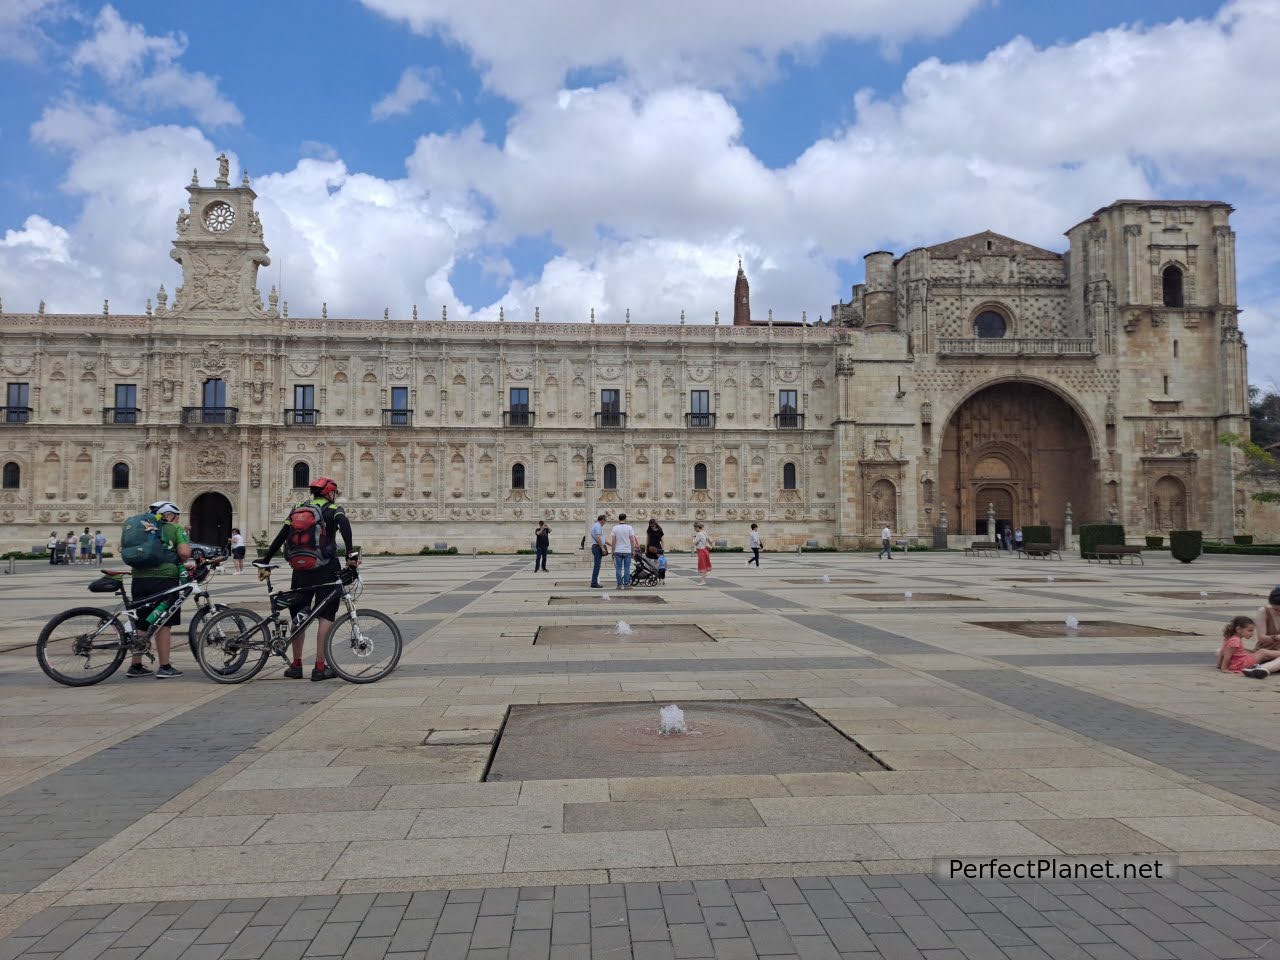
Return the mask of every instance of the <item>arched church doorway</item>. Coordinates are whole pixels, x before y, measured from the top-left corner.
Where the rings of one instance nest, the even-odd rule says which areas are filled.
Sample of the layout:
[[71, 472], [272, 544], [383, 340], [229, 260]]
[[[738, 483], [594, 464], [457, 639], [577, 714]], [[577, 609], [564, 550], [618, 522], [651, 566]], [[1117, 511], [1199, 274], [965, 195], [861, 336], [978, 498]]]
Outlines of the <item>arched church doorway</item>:
[[[951, 521], [950, 528], [963, 534], [990, 537], [1008, 527], [1041, 524], [1052, 526], [1055, 540], [1061, 537], [1066, 507], [1070, 501], [1077, 523], [1099, 519], [1098, 467], [1088, 429], [1076, 410], [1058, 394], [1039, 384], [1018, 381], [997, 383], [979, 390], [955, 409], [945, 429], [940, 457], [940, 493]], [[994, 512], [996, 531], [989, 529], [989, 511]]]
[[190, 537], [193, 542], [224, 549], [230, 537], [232, 526], [232, 505], [224, 495], [214, 492], [206, 492], [196, 497], [190, 508]]

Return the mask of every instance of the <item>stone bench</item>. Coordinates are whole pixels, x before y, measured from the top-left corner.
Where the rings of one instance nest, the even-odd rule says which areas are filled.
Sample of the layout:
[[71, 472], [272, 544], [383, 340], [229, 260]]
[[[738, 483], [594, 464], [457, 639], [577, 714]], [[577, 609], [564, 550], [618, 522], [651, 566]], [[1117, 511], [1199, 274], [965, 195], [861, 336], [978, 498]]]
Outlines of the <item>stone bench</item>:
[[1143, 548], [1138, 545], [1125, 545], [1104, 544], [1096, 546], [1094, 553], [1084, 554], [1086, 560], [1091, 562], [1095, 560], [1100, 563], [1104, 561], [1109, 562], [1123, 562], [1127, 559], [1130, 564], [1137, 562], [1146, 565], [1142, 553]]
[[1018, 551], [1024, 558], [1031, 559], [1039, 558], [1048, 559], [1055, 557], [1061, 561], [1062, 557], [1058, 543], [1040, 543], [1024, 543]]
[[989, 553], [994, 553], [1000, 551], [1000, 545], [993, 541], [986, 540], [982, 541], [973, 541], [964, 550], [964, 556], [977, 556]]

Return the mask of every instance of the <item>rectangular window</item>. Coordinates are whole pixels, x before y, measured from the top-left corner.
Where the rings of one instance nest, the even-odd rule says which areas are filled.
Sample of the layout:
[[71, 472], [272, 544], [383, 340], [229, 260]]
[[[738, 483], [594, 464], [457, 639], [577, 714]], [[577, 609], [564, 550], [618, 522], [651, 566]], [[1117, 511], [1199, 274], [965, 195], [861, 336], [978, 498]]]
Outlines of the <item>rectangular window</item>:
[[5, 421], [11, 423], [26, 423], [29, 419], [30, 396], [28, 383], [10, 382], [7, 387], [5, 417]]
[[616, 389], [601, 389], [601, 412], [615, 414], [620, 413], [620, 391]]
[[510, 389], [510, 409], [512, 413], [527, 413], [529, 404], [529, 389], [524, 387], [514, 387]]
[[408, 387], [393, 387], [391, 393], [391, 405], [393, 410], [401, 411], [408, 410]]
[[220, 379], [211, 379], [204, 382], [202, 396], [202, 407], [207, 408], [223, 408], [227, 406], [226, 382]]
[[308, 385], [295, 385], [294, 390], [294, 409], [300, 411], [309, 411], [315, 409], [315, 389], [314, 385], [306, 384]]
[[710, 413], [709, 404], [709, 398], [710, 394], [708, 390], [693, 390], [691, 393], [691, 402], [690, 413], [697, 415], [704, 415]]
[[779, 413], [793, 415], [798, 412], [797, 397], [797, 390], [779, 390]]
[[137, 388], [136, 384], [115, 384], [115, 407], [119, 410], [136, 410], [137, 406]]

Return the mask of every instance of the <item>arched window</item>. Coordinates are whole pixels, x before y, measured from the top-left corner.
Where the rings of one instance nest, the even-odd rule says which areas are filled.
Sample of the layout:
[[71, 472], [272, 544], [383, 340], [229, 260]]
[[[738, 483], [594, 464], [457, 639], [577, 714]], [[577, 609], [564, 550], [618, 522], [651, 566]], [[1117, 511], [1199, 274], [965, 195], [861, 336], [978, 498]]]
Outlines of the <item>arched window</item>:
[[3, 489], [18, 489], [20, 485], [21, 468], [19, 464], [15, 462], [9, 462], [4, 465], [3, 470], [2, 481], [0, 485]]
[[308, 463], [304, 461], [298, 461], [293, 466], [292, 473], [293, 481], [292, 486], [295, 488], [307, 488], [310, 484], [310, 468]]
[[793, 490], [797, 489], [796, 471], [796, 465], [792, 462], [786, 462], [783, 466], [783, 490]]
[[1164, 307], [1179, 308], [1184, 307], [1183, 271], [1176, 265], [1169, 265], [1162, 271], [1162, 281], [1163, 303]]
[[696, 463], [694, 467], [694, 490], [708, 490], [708, 483], [707, 468], [705, 463]]
[[974, 319], [974, 333], [977, 338], [988, 339], [997, 339], [1002, 338], [1006, 335], [1008, 328], [1008, 322], [1004, 315], [994, 310], [984, 310]]
[[603, 470], [603, 489], [608, 490], [617, 490], [617, 468], [615, 464], [611, 463], [605, 463]]
[[526, 481], [526, 475], [524, 463], [514, 463], [511, 469], [511, 488], [515, 490], [521, 490], [525, 489]]
[[118, 462], [112, 467], [111, 478], [111, 485], [113, 490], [125, 490], [129, 489], [130, 483], [130, 469], [127, 463]]

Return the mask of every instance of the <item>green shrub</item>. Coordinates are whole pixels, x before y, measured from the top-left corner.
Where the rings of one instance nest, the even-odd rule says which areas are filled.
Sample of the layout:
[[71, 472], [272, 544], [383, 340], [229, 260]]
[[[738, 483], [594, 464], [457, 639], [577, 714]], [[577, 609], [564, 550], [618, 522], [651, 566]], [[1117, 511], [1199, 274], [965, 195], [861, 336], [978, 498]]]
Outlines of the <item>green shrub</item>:
[[38, 559], [47, 561], [50, 554], [46, 551], [37, 552], [15, 551], [11, 551], [0, 555], [0, 560], [18, 559], [27, 560], [33, 560]]
[[1280, 544], [1265, 544], [1243, 545], [1228, 544], [1217, 542], [1204, 542], [1202, 546], [1202, 552], [1206, 554], [1258, 555], [1275, 556], [1280, 556]]
[[[427, 556], [436, 555], [454, 555], [458, 554], [458, 548], [452, 545], [443, 551], [424, 546], [419, 552], [419, 555]], [[522, 553], [531, 553], [532, 551], [518, 551]]]
[[1145, 538], [1146, 548], [1150, 550], [1159, 550], [1163, 549], [1164, 541], [1164, 536], [1146, 536]]
[[1024, 543], [1042, 543], [1047, 544], [1052, 542], [1052, 528], [1048, 525], [1023, 525], [1022, 530]]
[[1080, 529], [1080, 550], [1081, 556], [1089, 556], [1096, 553], [1096, 548], [1101, 545], [1125, 545], [1125, 535], [1124, 526], [1117, 524], [1085, 524]]
[[744, 547], [740, 546], [728, 546], [724, 547], [714, 547], [710, 548], [710, 553], [739, 553], [744, 552]]
[[1252, 545], [1254, 539], [1252, 535], [1233, 535], [1233, 542], [1235, 545], [1246, 546]]
[[1184, 563], [1190, 563], [1202, 554], [1202, 532], [1197, 530], [1188, 531], [1170, 531], [1170, 547], [1173, 557]]

